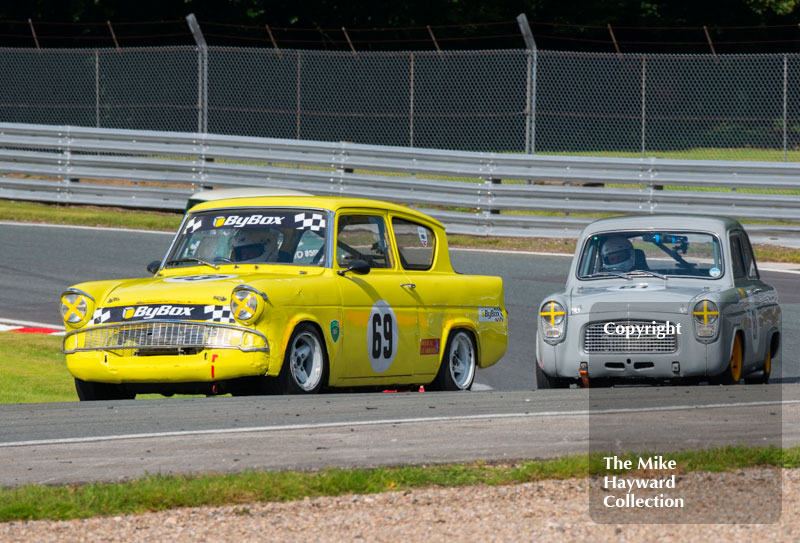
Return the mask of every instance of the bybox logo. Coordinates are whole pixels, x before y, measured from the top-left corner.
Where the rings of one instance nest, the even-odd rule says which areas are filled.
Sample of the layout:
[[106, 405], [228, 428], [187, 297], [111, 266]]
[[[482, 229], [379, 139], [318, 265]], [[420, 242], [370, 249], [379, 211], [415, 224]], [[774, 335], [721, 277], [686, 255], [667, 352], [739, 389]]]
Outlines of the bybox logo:
[[194, 308], [192, 307], [177, 307], [169, 305], [163, 305], [159, 306], [140, 306], [135, 308], [131, 307], [126, 308], [123, 312], [123, 319], [137, 318], [146, 320], [164, 316], [175, 317], [175, 316], [190, 317]]
[[223, 226], [240, 228], [245, 226], [260, 225], [281, 225], [284, 217], [266, 216], [255, 214], [250, 216], [241, 216], [233, 215], [226, 217], [215, 217], [213, 223], [215, 227]]

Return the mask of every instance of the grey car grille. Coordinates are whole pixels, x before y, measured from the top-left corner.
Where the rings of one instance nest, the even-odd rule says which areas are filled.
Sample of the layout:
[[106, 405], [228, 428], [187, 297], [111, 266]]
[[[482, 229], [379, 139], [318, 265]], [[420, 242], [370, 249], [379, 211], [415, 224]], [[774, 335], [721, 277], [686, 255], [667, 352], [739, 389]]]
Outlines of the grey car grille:
[[[664, 338], [658, 338], [656, 332], [644, 333], [640, 336], [636, 333], [627, 338], [623, 335], [612, 335], [605, 332], [604, 328], [608, 321], [591, 323], [584, 330], [583, 344], [584, 352], [591, 353], [672, 353], [677, 351], [677, 334], [664, 334]], [[626, 326], [630, 325], [637, 326], [653, 325], [653, 321], [627, 320], [628, 321], [616, 320], [612, 328], [618, 325]], [[655, 326], [666, 325], [664, 321], [656, 321]]]

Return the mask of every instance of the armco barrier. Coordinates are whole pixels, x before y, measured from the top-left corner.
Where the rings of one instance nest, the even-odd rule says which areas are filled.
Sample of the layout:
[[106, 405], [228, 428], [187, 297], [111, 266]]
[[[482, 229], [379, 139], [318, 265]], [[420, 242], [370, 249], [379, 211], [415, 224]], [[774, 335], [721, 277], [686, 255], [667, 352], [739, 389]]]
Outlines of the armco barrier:
[[425, 207], [426, 212], [441, 219], [451, 232], [484, 235], [527, 236], [545, 231], [551, 235], [572, 235], [591, 219], [584, 214], [642, 214], [661, 213], [725, 215], [744, 220], [782, 222], [790, 224], [755, 226], [775, 231], [795, 231], [800, 224], [800, 163], [709, 161], [503, 154], [218, 135], [0, 123], [0, 198], [160, 209], [183, 209], [188, 195], [202, 187], [269, 187], [297, 189], [315, 194], [369, 197]]

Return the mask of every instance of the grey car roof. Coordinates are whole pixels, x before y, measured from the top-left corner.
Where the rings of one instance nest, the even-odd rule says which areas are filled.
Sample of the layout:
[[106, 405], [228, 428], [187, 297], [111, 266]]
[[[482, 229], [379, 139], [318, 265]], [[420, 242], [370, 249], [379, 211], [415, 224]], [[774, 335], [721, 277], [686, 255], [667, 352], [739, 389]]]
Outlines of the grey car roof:
[[584, 235], [596, 232], [633, 229], [640, 230], [658, 230], [662, 229], [679, 230], [699, 230], [715, 232], [724, 232], [731, 229], [742, 228], [739, 222], [732, 218], [716, 216], [664, 214], [653, 214], [649, 215], [621, 216], [596, 220], [585, 227]]

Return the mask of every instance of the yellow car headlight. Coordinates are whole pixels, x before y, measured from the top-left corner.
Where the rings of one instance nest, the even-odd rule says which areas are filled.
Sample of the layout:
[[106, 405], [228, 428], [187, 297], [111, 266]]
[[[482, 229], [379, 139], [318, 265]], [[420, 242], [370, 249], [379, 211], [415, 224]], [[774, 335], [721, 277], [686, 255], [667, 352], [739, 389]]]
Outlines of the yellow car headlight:
[[77, 289], [69, 289], [62, 294], [60, 306], [61, 315], [66, 324], [74, 327], [79, 325], [88, 321], [94, 308], [94, 298], [88, 294]]
[[256, 321], [262, 313], [267, 297], [264, 293], [252, 287], [246, 286], [239, 286], [234, 289], [231, 298], [230, 307], [233, 317], [238, 321], [244, 324], [250, 324]]

